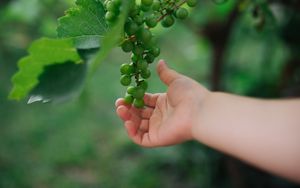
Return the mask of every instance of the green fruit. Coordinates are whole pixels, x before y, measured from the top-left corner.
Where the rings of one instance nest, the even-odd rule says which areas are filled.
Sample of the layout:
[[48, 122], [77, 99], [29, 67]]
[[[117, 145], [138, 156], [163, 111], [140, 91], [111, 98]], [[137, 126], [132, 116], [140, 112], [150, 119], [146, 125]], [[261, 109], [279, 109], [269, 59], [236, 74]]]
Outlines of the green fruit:
[[118, 6], [114, 1], [111, 1], [107, 3], [106, 6], [107, 11], [111, 11], [114, 12], [119, 11], [119, 7]]
[[137, 63], [137, 67], [139, 71], [140, 69], [142, 71], [147, 70], [148, 66], [147, 62], [145, 61], [141, 61]]
[[136, 91], [137, 88], [133, 86], [129, 86], [127, 89], [127, 93], [131, 95], [133, 95]]
[[139, 82], [139, 86], [141, 87], [146, 91], [148, 88], [148, 82], [145, 80], [143, 80]]
[[167, 28], [172, 26], [175, 22], [175, 20], [172, 15], [167, 15], [169, 16], [164, 17], [161, 23], [162, 26]]
[[134, 97], [132, 95], [128, 94], [126, 94], [124, 98], [124, 102], [127, 104], [132, 104], [134, 100]]
[[121, 75], [122, 74], [130, 75], [134, 73], [134, 69], [133, 65], [129, 64], [122, 64], [120, 68]]
[[146, 25], [150, 28], [152, 28], [156, 26], [157, 24], [157, 18], [153, 15], [149, 16], [148, 16], [145, 21]]
[[138, 31], [139, 27], [137, 23], [130, 21], [129, 21], [125, 23], [124, 29], [126, 33], [130, 36], [134, 34]]
[[135, 47], [134, 45], [133, 52], [134, 54], [138, 56], [141, 56], [143, 54], [144, 50], [141, 46], [137, 45]]
[[132, 52], [131, 59], [133, 63], [137, 63], [141, 58], [142, 57], [137, 55], [133, 53]]
[[132, 95], [135, 99], [142, 99], [144, 97], [145, 91], [142, 87], [136, 87], [136, 88]]
[[176, 10], [175, 14], [176, 18], [183, 19], [187, 18], [189, 13], [188, 14], [188, 10], [184, 8], [178, 8], [180, 9]]
[[186, 2], [189, 7], [195, 7], [196, 6], [198, 2], [197, 1], [199, 0], [187, 0], [187, 2]]
[[145, 6], [149, 6], [148, 7], [152, 5], [153, 4], [153, 0], [141, 0], [141, 4]]
[[152, 47], [152, 50], [151, 48], [150, 52], [154, 57], [158, 57], [160, 54], [160, 48], [156, 47]]
[[155, 58], [155, 56], [153, 54], [149, 53], [144, 57], [148, 64], [149, 63], [150, 64], [154, 62]]
[[125, 40], [122, 44], [122, 46], [121, 47], [124, 52], [129, 52], [133, 50], [134, 46], [132, 42], [128, 40]]
[[145, 70], [141, 72], [141, 77], [145, 79], [148, 79], [151, 75], [151, 71], [149, 70]]
[[120, 81], [120, 83], [124, 86], [129, 86], [131, 83], [131, 77], [128, 75], [122, 75]]
[[161, 5], [159, 1], [158, 0], [154, 0], [153, 4], [152, 5], [152, 10], [157, 11], [159, 11], [161, 7]]
[[147, 42], [151, 41], [152, 37], [152, 34], [150, 30], [143, 28], [142, 28], [136, 33], [136, 37], [139, 38], [137, 39], [143, 43], [149, 43]]
[[109, 22], [113, 22], [116, 18], [117, 17], [115, 13], [111, 11], [107, 11], [109, 12], [106, 12], [105, 16], [105, 20]]
[[146, 105], [145, 104], [143, 99], [135, 99], [133, 102], [134, 107], [138, 108], [142, 108]]

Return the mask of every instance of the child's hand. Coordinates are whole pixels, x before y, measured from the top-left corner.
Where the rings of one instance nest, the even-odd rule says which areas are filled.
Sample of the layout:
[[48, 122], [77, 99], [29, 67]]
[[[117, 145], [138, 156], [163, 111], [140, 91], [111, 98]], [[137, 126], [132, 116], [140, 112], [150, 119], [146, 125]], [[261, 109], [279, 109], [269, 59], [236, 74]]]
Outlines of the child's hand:
[[191, 79], [178, 73], [173, 70], [169, 69], [163, 61], [160, 61], [157, 68], [157, 71], [161, 79], [168, 87], [167, 93], [155, 94], [146, 94], [144, 99], [146, 107], [143, 109], [137, 109], [130, 105], [126, 105], [122, 99], [116, 100], [117, 113], [124, 122], [124, 124], [130, 138], [136, 143], [145, 147], [152, 147], [172, 145], [192, 139], [192, 126], [196, 117], [199, 115], [199, 111], [204, 100], [210, 92]]

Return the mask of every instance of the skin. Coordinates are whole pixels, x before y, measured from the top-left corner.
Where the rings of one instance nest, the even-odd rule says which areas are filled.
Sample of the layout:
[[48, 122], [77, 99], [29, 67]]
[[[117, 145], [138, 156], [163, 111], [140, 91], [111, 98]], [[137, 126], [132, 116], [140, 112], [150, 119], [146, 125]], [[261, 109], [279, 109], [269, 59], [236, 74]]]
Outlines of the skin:
[[137, 109], [124, 103], [123, 99], [116, 100], [116, 111], [118, 115], [123, 121], [129, 137], [137, 144], [144, 147], [156, 147], [169, 146], [192, 140], [196, 140], [213, 148], [233, 156], [264, 170], [299, 183], [300, 183], [300, 99], [280, 100], [263, 100], [244, 97], [218, 92], [211, 92], [195, 81], [169, 68], [164, 61], [160, 61], [157, 67], [157, 71], [160, 78], [168, 87], [167, 93], [146, 94], [144, 98], [146, 106], [144, 109]]

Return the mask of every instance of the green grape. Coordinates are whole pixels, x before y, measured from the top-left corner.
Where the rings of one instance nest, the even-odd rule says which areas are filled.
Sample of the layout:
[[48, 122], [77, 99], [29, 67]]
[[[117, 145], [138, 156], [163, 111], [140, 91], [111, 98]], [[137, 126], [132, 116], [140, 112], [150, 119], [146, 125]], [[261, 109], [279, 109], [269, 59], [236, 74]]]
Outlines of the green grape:
[[150, 64], [154, 62], [155, 56], [153, 54], [149, 53], [148, 54], [147, 53], [145, 57], [144, 57], [148, 64], [149, 63]]
[[140, 45], [136, 45], [135, 47], [134, 45], [133, 52], [134, 54], [138, 56], [143, 54], [144, 50]]
[[141, 87], [146, 91], [148, 88], [148, 82], [145, 80], [141, 80], [139, 83], [140, 88]]
[[176, 10], [175, 14], [176, 18], [183, 19], [187, 18], [189, 13], [188, 14], [188, 10], [184, 8], [178, 8], [180, 9]]
[[131, 58], [132, 62], [137, 63], [141, 58], [142, 57], [137, 55], [133, 53], [132, 52]]
[[145, 93], [145, 90], [141, 87], [136, 87], [136, 88], [132, 95], [135, 99], [142, 99]]
[[132, 35], [136, 33], [138, 31], [139, 27], [137, 23], [130, 21], [129, 21], [125, 23], [125, 25], [124, 29], [127, 34], [131, 36]]
[[171, 27], [175, 22], [175, 20], [172, 15], [166, 15], [168, 16], [164, 17], [161, 23], [162, 26], [168, 28], [166, 27]]
[[198, 2], [197, 1], [199, 0], [187, 0], [187, 2], [186, 2], [189, 7], [195, 7], [196, 6]]
[[133, 6], [131, 9], [129, 15], [130, 13], [130, 17], [132, 17], [132, 18], [139, 14], [140, 10], [141, 9], [137, 6]]
[[124, 102], [127, 104], [132, 104], [134, 100], [134, 97], [132, 95], [128, 94], [126, 94], [124, 98]]
[[152, 50], [151, 48], [150, 52], [154, 57], [158, 57], [160, 54], [160, 48], [156, 47], [152, 47]]
[[136, 34], [136, 36], [138, 39], [139, 40], [143, 43], [149, 43], [147, 42], [151, 41], [152, 37], [152, 35], [151, 31], [147, 30], [149, 29], [141, 28]]
[[140, 7], [143, 12], [147, 12], [151, 10], [151, 8], [152, 7], [148, 6], [142, 4], [141, 7]]
[[147, 62], [145, 61], [140, 61], [142, 62], [138, 62], [137, 65], [138, 70], [144, 71], [142, 70], [147, 70], [148, 66]]
[[134, 69], [133, 65], [129, 64], [122, 64], [120, 68], [121, 75], [122, 74], [130, 75], [134, 73]]
[[133, 50], [134, 46], [132, 42], [128, 40], [125, 40], [122, 44], [122, 46], [121, 47], [124, 52], [129, 52]]
[[114, 12], [108, 11], [107, 13], [106, 11], [105, 17], [106, 21], [111, 22], [113, 22], [116, 18], [116, 14]]
[[133, 19], [138, 25], [142, 25], [144, 23], [143, 16], [141, 15], [137, 15], [133, 17]]
[[127, 89], [127, 93], [131, 95], [133, 95], [135, 92], [137, 88], [133, 86], [129, 86]]
[[115, 12], [119, 10], [119, 8], [117, 4], [113, 1], [109, 1], [106, 5], [106, 9], [109, 11]]
[[152, 28], [156, 26], [157, 24], [157, 17], [156, 19], [155, 15], [151, 15], [147, 17], [145, 21], [146, 25], [150, 28]]
[[151, 75], [151, 71], [149, 70], [145, 70], [141, 72], [141, 77], [145, 79], [148, 79]]
[[154, 0], [153, 4], [152, 5], [152, 10], [157, 11], [159, 11], [161, 7], [161, 5], [159, 1], [160, 0]]
[[116, 6], [120, 7], [120, 6], [122, 2], [121, 1], [123, 0], [112, 0], [115, 4]]
[[122, 75], [120, 81], [120, 83], [124, 86], [129, 86], [131, 83], [131, 77], [127, 75]]
[[138, 108], [142, 108], [146, 105], [145, 104], [143, 99], [134, 99], [133, 103], [134, 107]]
[[141, 4], [145, 6], [149, 6], [148, 7], [152, 5], [153, 1], [154, 0], [141, 0]]

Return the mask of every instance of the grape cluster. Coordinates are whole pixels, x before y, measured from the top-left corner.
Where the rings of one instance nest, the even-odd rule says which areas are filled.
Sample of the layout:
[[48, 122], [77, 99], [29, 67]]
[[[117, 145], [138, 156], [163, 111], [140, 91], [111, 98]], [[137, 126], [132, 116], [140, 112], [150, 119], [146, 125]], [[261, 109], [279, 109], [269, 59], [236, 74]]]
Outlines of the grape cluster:
[[[120, 81], [123, 86], [128, 86], [126, 94], [124, 98], [125, 103], [132, 104], [137, 108], [144, 108], [144, 102], [143, 98], [148, 87], [147, 79], [151, 76], [151, 73], [148, 66], [153, 63], [156, 57], [160, 56], [160, 49], [157, 45], [153, 36], [151, 29], [155, 27], [160, 23], [163, 27], [167, 28], [173, 26], [176, 19], [183, 19], [187, 18], [189, 13], [187, 9], [182, 7], [182, 5], [186, 4], [190, 7], [196, 6], [198, 0], [141, 0], [139, 4], [134, 0], [127, 2], [132, 4], [124, 27], [124, 37], [120, 46], [124, 52], [131, 53], [131, 62], [123, 64], [120, 66], [121, 77]], [[122, 9], [122, 0], [105, 0], [104, 4], [106, 11], [105, 18], [109, 25], [115, 23]]]

